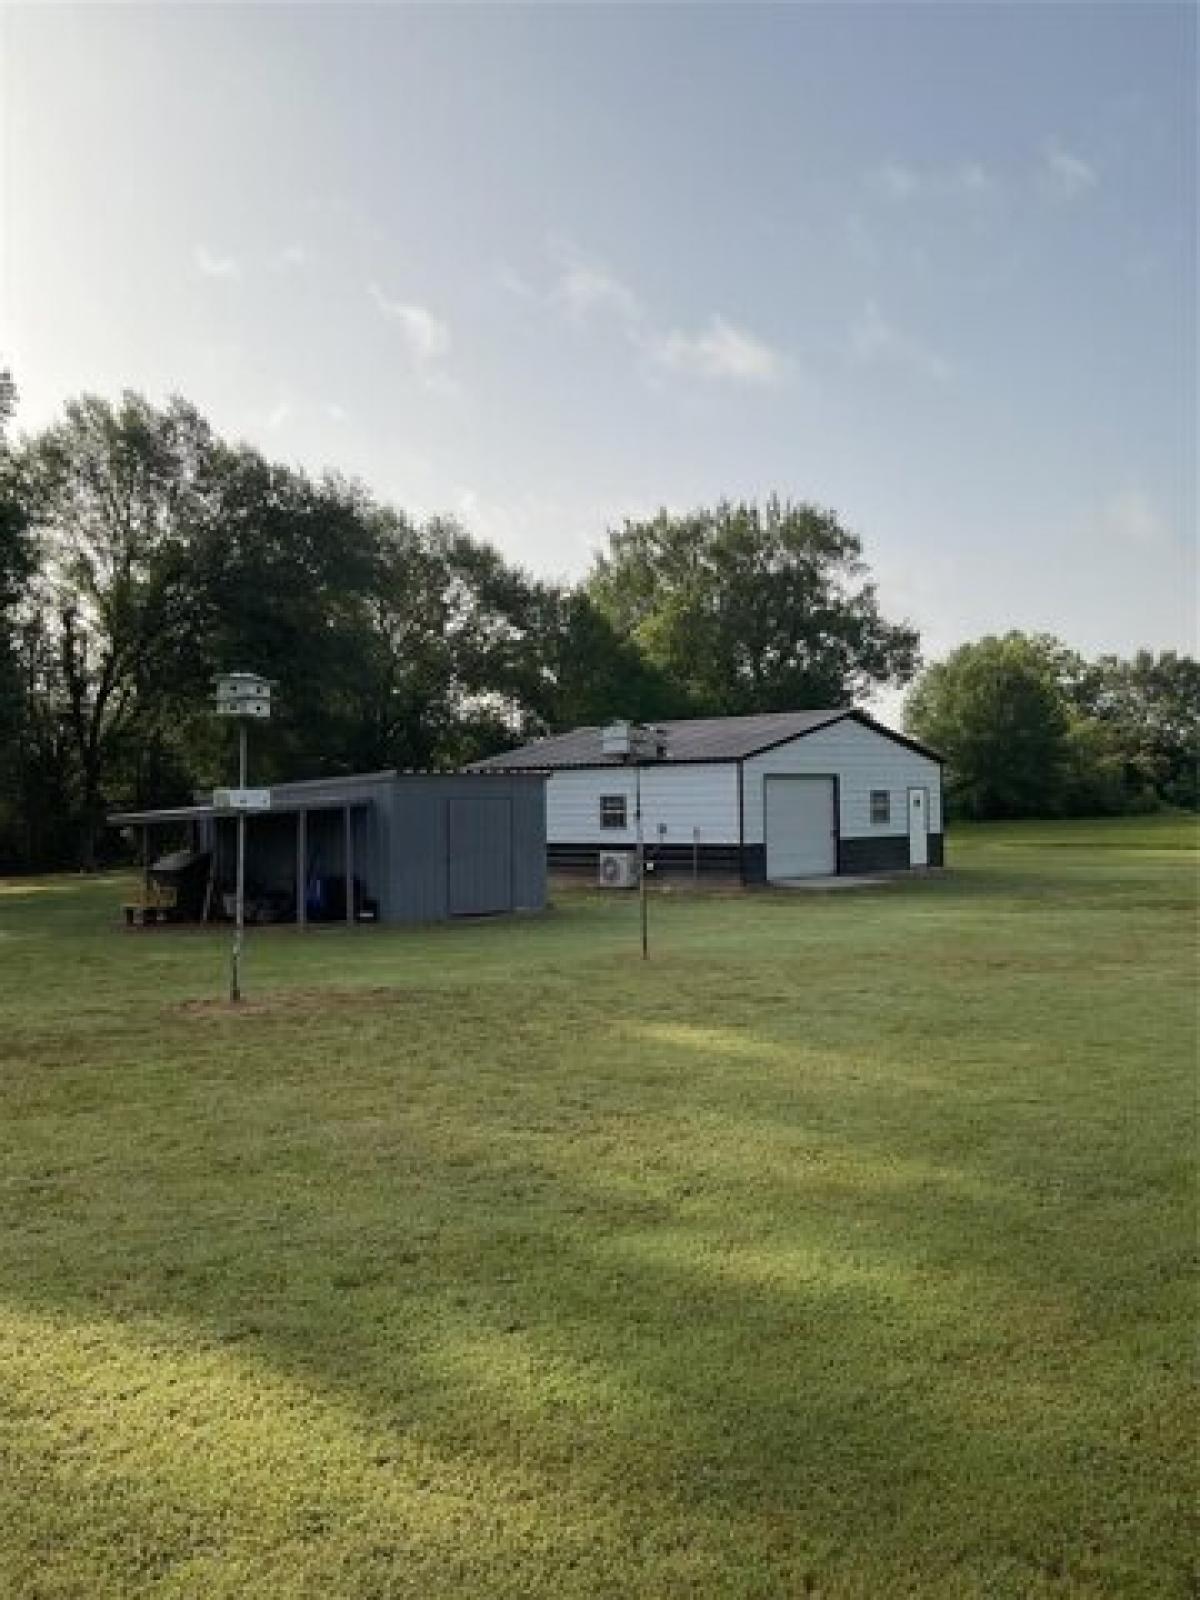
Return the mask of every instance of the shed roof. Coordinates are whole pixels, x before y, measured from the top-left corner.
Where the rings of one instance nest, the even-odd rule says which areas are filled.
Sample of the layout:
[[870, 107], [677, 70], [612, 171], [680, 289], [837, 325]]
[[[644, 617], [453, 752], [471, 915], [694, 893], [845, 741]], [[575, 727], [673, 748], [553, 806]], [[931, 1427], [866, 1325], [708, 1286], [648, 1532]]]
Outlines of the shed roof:
[[[270, 786], [271, 803], [267, 810], [242, 813], [235, 809], [215, 804], [215, 795], [204, 799], [202, 791], [192, 803], [110, 813], [107, 819], [109, 826], [200, 822], [245, 814], [253, 818], [345, 809], [360, 809], [371, 804], [371, 792], [390, 785], [417, 784], [462, 785], [463, 772], [421, 772], [386, 769], [367, 773], [332, 775], [314, 779], [292, 780]], [[519, 776], [530, 784], [542, 781], [541, 773], [531, 768]], [[500, 779], [508, 775], [500, 771], [478, 772], [466, 776]]]
[[370, 802], [361, 797], [325, 797], [309, 799], [276, 799], [273, 792], [270, 809], [242, 811], [228, 807], [218, 807], [212, 804], [195, 804], [113, 812], [108, 815], [107, 824], [116, 827], [129, 825], [185, 823], [231, 819], [243, 814], [253, 821], [272, 816], [295, 815], [301, 812], [334, 811], [346, 809], [357, 810], [365, 808]]
[[[855, 721], [938, 762], [943, 759], [936, 751], [876, 721], [866, 713], [849, 707], [728, 717], [676, 720], [656, 724], [665, 737], [665, 754], [655, 763], [676, 764], [738, 761], [845, 720]], [[587, 726], [532, 742], [472, 764], [472, 771], [539, 770], [625, 766], [623, 757], [605, 755], [602, 745], [603, 727]]]

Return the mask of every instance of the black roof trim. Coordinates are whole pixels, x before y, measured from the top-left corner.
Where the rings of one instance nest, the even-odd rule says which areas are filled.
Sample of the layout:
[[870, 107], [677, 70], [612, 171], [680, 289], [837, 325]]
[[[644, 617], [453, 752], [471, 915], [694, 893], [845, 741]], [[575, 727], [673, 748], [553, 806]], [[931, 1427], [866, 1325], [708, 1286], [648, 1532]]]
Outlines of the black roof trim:
[[[833, 726], [839, 721], [852, 720], [857, 722], [883, 737], [910, 749], [915, 753], [943, 765], [946, 759], [931, 747], [880, 722], [869, 714], [856, 708], [849, 708], [826, 723], [820, 724], [821, 728]], [[812, 728], [774, 741], [755, 750], [742, 759], [748, 759], [775, 749], [820, 729]]]

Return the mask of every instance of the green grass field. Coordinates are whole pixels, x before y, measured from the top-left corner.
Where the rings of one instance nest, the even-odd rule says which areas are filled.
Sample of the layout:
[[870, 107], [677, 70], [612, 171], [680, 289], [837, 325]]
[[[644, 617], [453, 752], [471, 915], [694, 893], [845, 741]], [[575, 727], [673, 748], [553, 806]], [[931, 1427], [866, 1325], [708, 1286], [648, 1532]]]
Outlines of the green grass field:
[[623, 896], [567, 895], [546, 918], [409, 930], [252, 933], [243, 1013], [207, 1003], [225, 984], [225, 936], [118, 930], [116, 879], [0, 882], [0, 1596], [36, 1597], [413, 1597], [1194, 1596], [1195, 1413], [1189, 1386], [1193, 1303], [1196, 831], [1185, 821], [959, 829], [945, 878], [839, 895], [658, 896], [652, 961], [637, 960], [635, 903]]

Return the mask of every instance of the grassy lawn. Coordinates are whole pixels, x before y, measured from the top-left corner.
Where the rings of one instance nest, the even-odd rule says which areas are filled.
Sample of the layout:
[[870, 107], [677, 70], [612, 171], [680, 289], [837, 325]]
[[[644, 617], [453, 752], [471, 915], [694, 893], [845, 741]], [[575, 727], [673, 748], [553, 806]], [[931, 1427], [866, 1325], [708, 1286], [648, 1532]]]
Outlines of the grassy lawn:
[[244, 1014], [205, 1004], [225, 983], [225, 936], [116, 929], [117, 881], [0, 882], [0, 1594], [6, 1597], [413, 1597], [1192, 1596], [1195, 1415], [1189, 1390], [1195, 1139], [1195, 829], [1157, 820], [958, 830], [946, 878], [854, 894], [656, 897], [653, 960], [638, 962], [634, 902], [576, 892], [545, 917], [413, 931], [274, 931], [251, 934]]

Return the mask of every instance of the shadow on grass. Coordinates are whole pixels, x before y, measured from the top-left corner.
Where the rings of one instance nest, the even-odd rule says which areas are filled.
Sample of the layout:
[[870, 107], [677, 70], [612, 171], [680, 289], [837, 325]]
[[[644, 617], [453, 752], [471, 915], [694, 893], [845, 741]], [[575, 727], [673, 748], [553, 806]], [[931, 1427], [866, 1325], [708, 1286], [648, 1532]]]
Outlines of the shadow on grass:
[[[174, 1105], [177, 1148], [208, 1149], [208, 1168], [176, 1175], [171, 1139], [110, 1149], [108, 1173], [84, 1166], [74, 1190], [51, 1171], [7, 1246], [3, 1279], [21, 1347], [4, 1358], [35, 1411], [93, 1406], [115, 1449], [101, 1461], [35, 1425], [10, 1444], [17, 1471], [65, 1504], [108, 1474], [98, 1509], [117, 1547], [147, 1522], [166, 1568], [202, 1559], [213, 1514], [247, 1542], [264, 1518], [273, 1553], [320, 1575], [344, 1522], [396, 1517], [354, 1556], [377, 1589], [402, 1560], [449, 1593], [677, 1593], [896, 1592], [900, 1574], [924, 1592], [1066, 1593], [1100, 1575], [1115, 1593], [1181, 1594], [1178, 1390], [1145, 1356], [1151, 1333], [1108, 1341], [1087, 1315], [1091, 1277], [1114, 1267], [1094, 1236], [1056, 1225], [1065, 1198], [1021, 1183], [1009, 1150], [965, 1140], [956, 1161], [933, 1150], [924, 1089], [894, 1084], [881, 1117], [852, 1086], [861, 1058], [823, 1043], [797, 1086], [777, 1081], [797, 1052], [762, 1034], [688, 1036], [683, 1023], [654, 1023], [635, 1062], [617, 1029], [590, 1085], [535, 1068], [553, 1043], [541, 1023], [524, 1023], [513, 1059], [448, 1085], [456, 1039], [425, 1040], [426, 1067], [381, 1076], [347, 1061], [343, 1102], [308, 1120], [305, 1060], [322, 1058], [321, 1041], [296, 1035], [293, 1075], [251, 1091], [202, 1062]], [[721, 1074], [681, 1101], [680, 1063], [699, 1056], [764, 1067], [768, 1083]], [[1141, 1248], [1147, 1277], [1170, 1266], [1152, 1219], [1142, 1215], [1119, 1245]], [[978, 1104], [943, 1080], [949, 1123], [969, 1135]], [[159, 1410], [165, 1374], [179, 1368], [185, 1392], [176, 1422]], [[634, 1115], [621, 1102], [631, 1069], [643, 1099]], [[293, 1484], [278, 1507], [273, 1473]], [[193, 1469], [197, 1435], [211, 1465]]]
[[[1006, 871], [847, 904], [756, 899], [728, 927], [711, 904], [661, 908], [675, 944], [645, 970], [616, 947], [625, 907], [581, 907], [546, 925], [313, 943], [298, 962], [263, 940], [263, 978], [285, 996], [324, 980], [374, 986], [377, 960], [403, 958], [391, 991], [275, 1009], [235, 1026], [175, 1010], [196, 983], [163, 946], [132, 1000], [123, 955], [72, 1008], [17, 1010], [20, 1057], [4, 1074], [11, 1115], [0, 1133], [4, 1209], [0, 1514], [12, 1592], [322, 1595], [1051, 1595], [1185, 1595], [1190, 1447], [1183, 1350], [1189, 1318], [1181, 1257], [1189, 1179], [1186, 953], [1132, 918], [1092, 926], [1095, 880], [1025, 881]], [[1140, 877], [1126, 898], [1161, 896]]]

